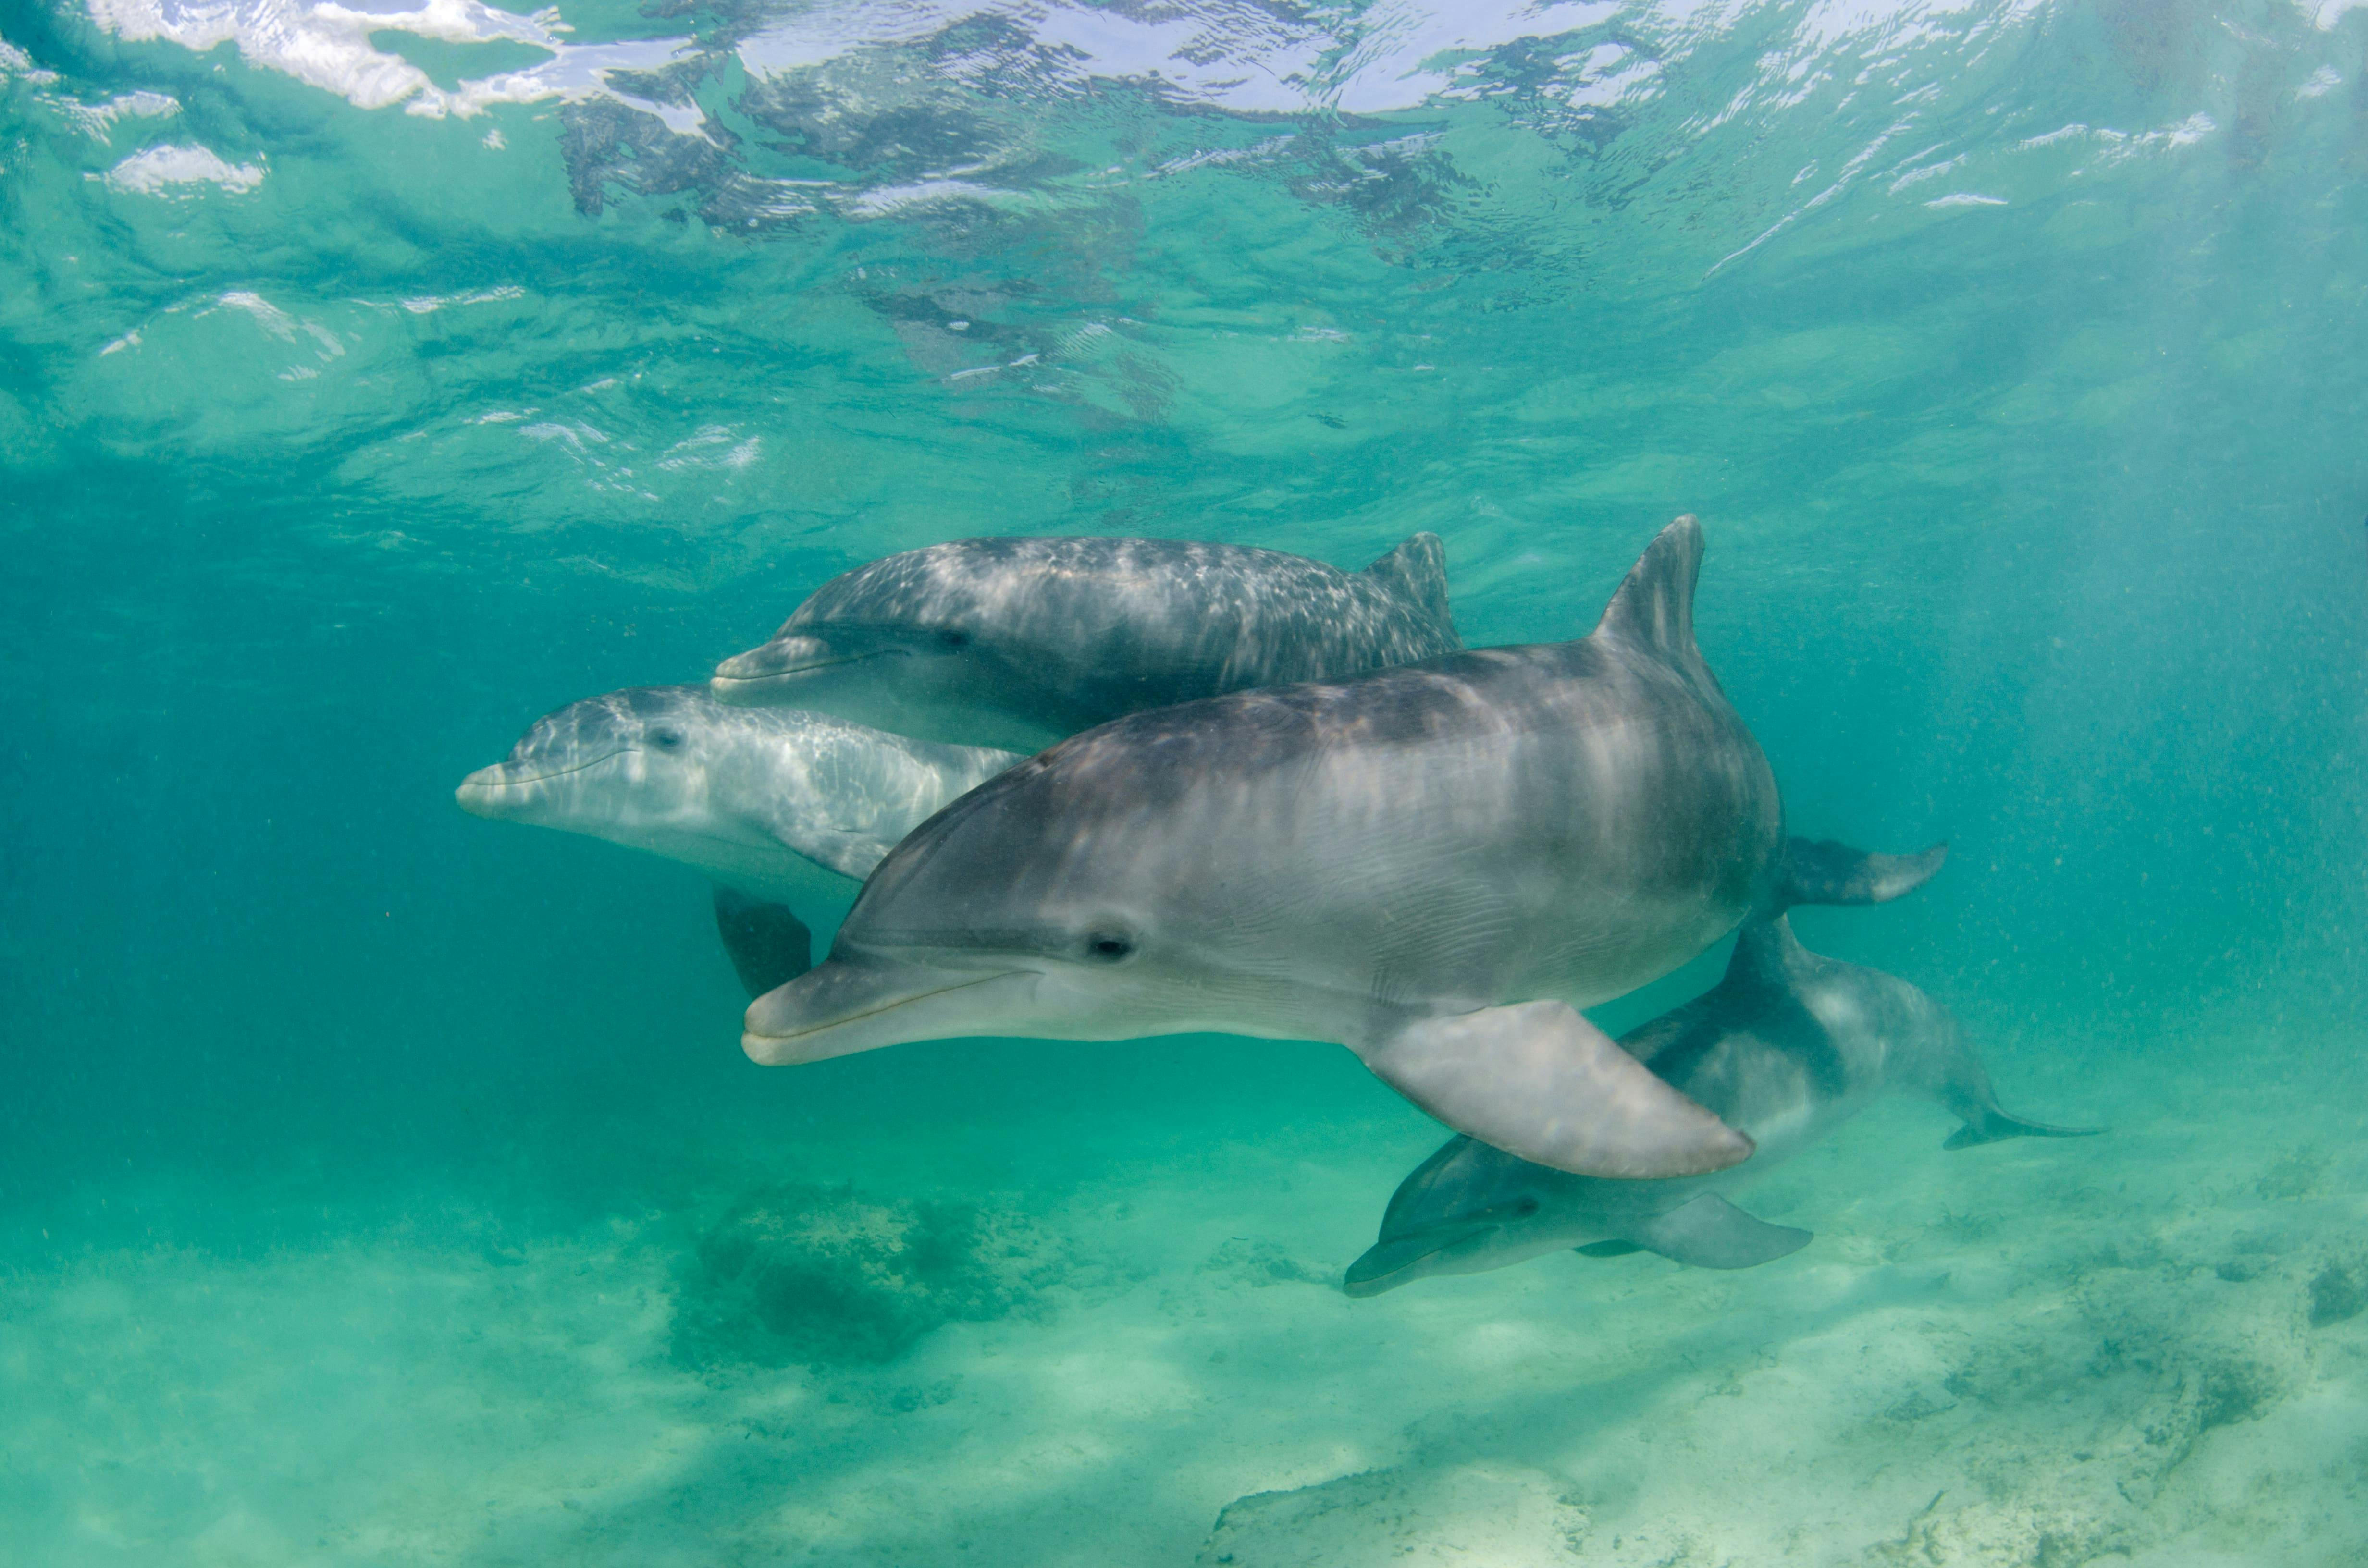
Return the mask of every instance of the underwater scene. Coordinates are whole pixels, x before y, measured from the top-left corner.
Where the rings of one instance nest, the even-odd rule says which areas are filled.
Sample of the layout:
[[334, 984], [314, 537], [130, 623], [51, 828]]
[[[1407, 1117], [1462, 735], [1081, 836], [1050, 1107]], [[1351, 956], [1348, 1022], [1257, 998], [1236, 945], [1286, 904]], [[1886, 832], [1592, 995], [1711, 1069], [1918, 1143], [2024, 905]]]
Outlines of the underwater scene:
[[2361, 0], [0, 0], [0, 1563], [53, 1565], [1179, 1568], [2368, 1565], [2368, 4]]

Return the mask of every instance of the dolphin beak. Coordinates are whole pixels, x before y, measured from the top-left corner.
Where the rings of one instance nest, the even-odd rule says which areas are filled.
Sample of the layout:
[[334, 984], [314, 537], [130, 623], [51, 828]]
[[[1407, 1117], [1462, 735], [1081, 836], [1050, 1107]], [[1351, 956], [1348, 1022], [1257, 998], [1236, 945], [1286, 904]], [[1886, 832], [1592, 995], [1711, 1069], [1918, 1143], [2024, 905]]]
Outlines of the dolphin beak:
[[466, 776], [455, 791], [455, 800], [463, 811], [480, 817], [501, 819], [522, 814], [548, 797], [537, 787], [573, 773], [583, 772], [621, 755], [623, 748], [603, 752], [586, 761], [562, 767], [544, 766], [540, 768], [513, 760], [481, 768]]
[[745, 1013], [743, 1050], [752, 1061], [764, 1065], [804, 1063], [899, 1043], [997, 1033], [999, 1024], [1020, 1021], [1036, 976], [1025, 971], [967, 972], [898, 962], [854, 961], [837, 957], [757, 999]]
[[1493, 1231], [1492, 1225], [1434, 1228], [1398, 1239], [1376, 1243], [1349, 1267], [1341, 1285], [1345, 1294], [1354, 1299], [1378, 1295], [1432, 1274], [1461, 1271], [1441, 1266]]
[[710, 683], [711, 694], [725, 703], [762, 704], [780, 696], [803, 674], [852, 661], [821, 640], [803, 636], [783, 636], [725, 660], [716, 667]]
[[466, 776], [455, 791], [455, 800], [461, 809], [472, 815], [497, 820], [508, 814], [511, 807], [521, 803], [516, 787], [523, 781], [517, 777], [513, 764], [503, 763], [478, 769]]

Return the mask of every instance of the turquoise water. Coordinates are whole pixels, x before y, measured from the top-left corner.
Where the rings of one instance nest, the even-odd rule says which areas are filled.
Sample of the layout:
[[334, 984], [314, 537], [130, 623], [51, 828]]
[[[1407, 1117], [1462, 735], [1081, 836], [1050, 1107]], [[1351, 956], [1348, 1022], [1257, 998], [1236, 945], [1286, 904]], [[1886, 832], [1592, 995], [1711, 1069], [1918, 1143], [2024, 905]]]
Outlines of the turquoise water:
[[[0, 756], [0, 1559], [30, 1564], [529, 1563], [2356, 1563], [2368, 1525], [2368, 1149], [2362, 1149], [2368, 627], [2368, 16], [2351, 0], [1349, 6], [964, 4], [351, 7], [304, 0], [0, 0], [0, 669], [11, 720]], [[1474, 646], [1577, 635], [1658, 526], [1690, 510], [1707, 530], [1701, 641], [1780, 775], [1793, 830], [1890, 849], [1951, 841], [1948, 870], [1896, 907], [1802, 913], [1811, 946], [1913, 979], [1964, 1018], [2011, 1108], [2111, 1135], [1942, 1153], [1948, 1119], [1909, 1100], [1879, 1107], [1754, 1191], [1752, 1211], [1817, 1233], [1792, 1258], [1731, 1274], [1567, 1255], [1352, 1301], [1336, 1283], [1440, 1129], [1333, 1047], [1226, 1039], [919, 1043], [797, 1070], [753, 1068], [698, 874], [588, 839], [468, 819], [450, 790], [549, 709], [613, 687], [702, 679], [834, 574], [891, 551], [981, 533], [1107, 533], [1254, 543], [1357, 567], [1421, 528], [1445, 538], [1458, 626]], [[928, 1245], [928, 1278], [769, 1323], [720, 1259], [750, 1233], [853, 1267], [823, 1233]], [[1600, 1015], [1622, 1028], [1709, 984], [1719, 950]]]

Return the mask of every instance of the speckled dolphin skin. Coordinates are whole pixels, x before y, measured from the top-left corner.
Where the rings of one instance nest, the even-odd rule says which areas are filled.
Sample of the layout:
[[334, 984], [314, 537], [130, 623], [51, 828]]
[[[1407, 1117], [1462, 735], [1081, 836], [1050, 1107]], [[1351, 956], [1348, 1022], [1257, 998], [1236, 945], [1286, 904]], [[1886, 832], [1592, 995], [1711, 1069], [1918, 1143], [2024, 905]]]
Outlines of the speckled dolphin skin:
[[1884, 1094], [1914, 1094], [1934, 1099], [1964, 1122], [1946, 1144], [1949, 1149], [2021, 1136], [2079, 1136], [2091, 1130], [2059, 1129], [2010, 1117], [1998, 1108], [1984, 1066], [1948, 1009], [1906, 980], [1806, 950], [1782, 915], [1746, 925], [1724, 980], [1709, 993], [1631, 1031], [1620, 1043], [1672, 1086], [1754, 1138], [1759, 1149], [1746, 1164], [1713, 1174], [1666, 1181], [1606, 1181], [1545, 1168], [1462, 1136], [1448, 1142], [1405, 1179], [1389, 1203], [1376, 1244], [1349, 1268], [1343, 1287], [1350, 1296], [1371, 1296], [1431, 1275], [1485, 1272], [1570, 1247], [1603, 1256], [1646, 1249], [1697, 1267], [1737, 1269], [1784, 1256], [1811, 1241], [1810, 1232], [1756, 1220], [1724, 1197], [1815, 1143]]
[[739, 704], [784, 704], [834, 713], [896, 732], [1030, 750], [1124, 714], [1258, 687], [1338, 678], [1458, 651], [1440, 539], [1419, 532], [1359, 573], [1279, 551], [1209, 543], [1110, 538], [974, 539], [941, 544], [875, 561], [823, 585], [765, 644], [722, 663], [711, 684], [719, 699]]
[[803, 710], [739, 709], [716, 701], [702, 686], [630, 687], [571, 704], [539, 720], [501, 763], [471, 773], [455, 792], [459, 805], [473, 814], [589, 835], [696, 866], [721, 882], [762, 898], [793, 902], [845, 899], [906, 832], [951, 800], [1021, 759], [1017, 754], [916, 740]]
[[1691, 517], [1668, 528], [1636, 563], [1591, 636], [1569, 642], [1466, 652], [1348, 680], [1255, 690], [1129, 716], [1072, 738], [973, 791], [906, 837], [869, 881], [824, 965], [750, 1006], [743, 1046], [761, 1063], [803, 1062], [905, 1041], [985, 1034], [1097, 1040], [1206, 1030], [1347, 1043], [1376, 1074], [1453, 1128], [1560, 1169], [1633, 1177], [1696, 1174], [1739, 1163], [1751, 1142], [1647, 1071], [1576, 1011], [1660, 976], [1704, 949], [1770, 896], [1783, 868], [1782, 811], [1769, 765], [1695, 649], [1691, 612], [1702, 534]]

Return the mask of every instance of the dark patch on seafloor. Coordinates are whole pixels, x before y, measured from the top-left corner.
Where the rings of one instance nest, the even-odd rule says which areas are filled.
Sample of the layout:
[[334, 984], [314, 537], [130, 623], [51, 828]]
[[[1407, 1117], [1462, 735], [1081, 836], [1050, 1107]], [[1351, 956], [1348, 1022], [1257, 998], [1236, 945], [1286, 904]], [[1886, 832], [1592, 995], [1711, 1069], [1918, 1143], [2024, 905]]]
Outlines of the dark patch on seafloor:
[[1027, 1308], [1041, 1287], [1062, 1272], [1060, 1259], [1042, 1232], [1016, 1214], [970, 1202], [869, 1198], [849, 1187], [783, 1182], [747, 1192], [702, 1234], [678, 1278], [672, 1347], [677, 1362], [696, 1367], [875, 1364], [893, 1360], [943, 1324], [995, 1320]]
[[2351, 1262], [2328, 1261], [2320, 1267], [2308, 1282], [2308, 1315], [2311, 1325], [2317, 1327], [2349, 1320], [2368, 1308], [2368, 1261], [2354, 1260]]

